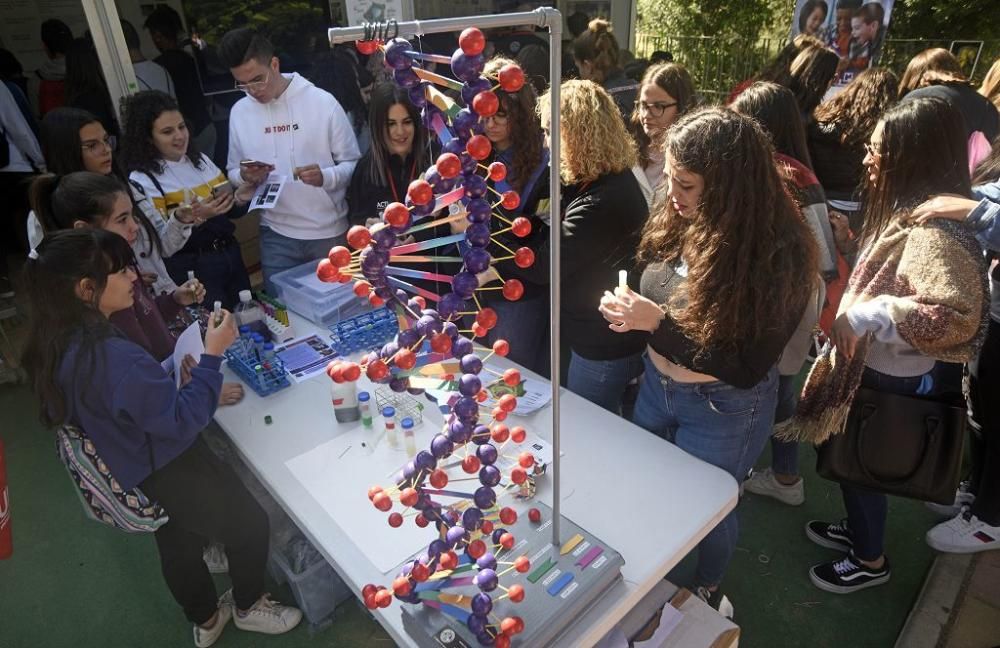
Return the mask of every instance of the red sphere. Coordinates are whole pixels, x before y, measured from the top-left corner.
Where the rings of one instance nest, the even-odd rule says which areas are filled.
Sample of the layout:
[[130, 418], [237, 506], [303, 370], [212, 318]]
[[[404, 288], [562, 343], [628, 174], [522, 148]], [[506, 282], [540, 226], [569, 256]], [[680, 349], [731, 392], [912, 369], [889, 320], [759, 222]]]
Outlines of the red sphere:
[[458, 556], [452, 551], [447, 551], [449, 552], [442, 553], [439, 560], [439, 564], [442, 569], [451, 570], [458, 566]]
[[367, 56], [373, 54], [378, 50], [380, 43], [378, 40], [363, 41], [359, 40], [356, 43], [356, 49], [362, 54]]
[[535, 508], [531, 508], [528, 512], [528, 517], [530, 522], [538, 524], [541, 520], [541, 513], [539, 509]]
[[509, 279], [504, 282], [502, 289], [502, 293], [507, 300], [512, 301], [517, 301], [523, 296], [524, 292], [523, 284], [517, 279]]
[[494, 407], [491, 411], [491, 415], [494, 420], [502, 422], [507, 418], [508, 413], [504, 410], [499, 407]]
[[462, 31], [459, 37], [459, 46], [466, 56], [474, 56], [483, 52], [486, 44], [486, 40], [482, 31], [474, 27], [469, 27]]
[[418, 561], [412, 568], [410, 574], [416, 582], [423, 582], [427, 580], [430, 574], [428, 566]]
[[371, 285], [367, 281], [359, 280], [355, 282], [353, 290], [355, 295], [360, 298], [366, 298], [369, 294], [371, 290]]
[[[409, 212], [405, 205], [397, 202], [393, 202], [386, 207], [383, 213], [383, 218], [385, 222], [397, 228], [402, 227], [406, 224], [409, 218]], [[416, 203], [420, 205], [425, 203]]]
[[496, 94], [488, 89], [479, 93], [473, 98], [472, 107], [473, 111], [483, 118], [491, 117], [496, 114], [499, 108], [499, 100]]
[[415, 488], [411, 487], [407, 487], [400, 492], [400, 503], [407, 507], [411, 507], [416, 504], [419, 498], [419, 494]]
[[514, 411], [517, 405], [517, 399], [511, 394], [505, 394], [500, 397], [497, 404], [503, 410], [509, 413]]
[[499, 515], [500, 519], [503, 524], [508, 526], [512, 525], [516, 522], [517, 518], [517, 514], [511, 507], [505, 507], [500, 510]]
[[483, 540], [478, 539], [471, 542], [468, 547], [467, 552], [472, 559], [477, 559], [485, 554], [487, 548]]
[[506, 209], [510, 211], [516, 210], [520, 203], [520, 198], [518, 193], [512, 189], [502, 194], [501, 205]]
[[403, 370], [410, 370], [415, 366], [417, 359], [416, 354], [411, 350], [407, 348], [402, 348], [394, 356], [395, 363], [397, 367]]
[[388, 589], [381, 589], [375, 594], [374, 599], [378, 608], [387, 608], [392, 602], [392, 595]]
[[384, 303], [384, 299], [373, 292], [368, 296], [368, 301], [373, 308], [381, 307]]
[[351, 274], [340, 274], [337, 279], [338, 282], [344, 284], [349, 283], [355, 279]]
[[533, 250], [527, 247], [522, 247], [517, 249], [514, 255], [514, 261], [517, 266], [521, 268], [527, 268], [533, 265], [535, 258]]
[[395, 595], [401, 598], [407, 596], [411, 590], [411, 586], [409, 580], [404, 576], [400, 576], [393, 581], [392, 588]]
[[493, 644], [494, 648], [510, 648], [511, 644], [511, 639], [506, 635], [501, 633], [497, 635], [493, 638]]
[[518, 458], [518, 462], [520, 466], [526, 469], [532, 467], [535, 461], [534, 457], [531, 452], [524, 451], [520, 454]]
[[527, 236], [531, 233], [532, 229], [531, 221], [524, 217], [516, 217], [512, 223], [511, 228], [512, 233], [518, 237], [523, 238]]
[[316, 272], [317, 276], [320, 281], [331, 283], [336, 282], [340, 275], [339, 268], [332, 264], [328, 258], [324, 258], [319, 261]]
[[490, 154], [492, 149], [492, 145], [489, 139], [484, 135], [475, 135], [469, 139], [465, 149], [474, 160], [481, 161], [487, 158]]
[[376, 594], [373, 592], [364, 596], [363, 600], [366, 607], [373, 610], [377, 608], [376, 598]]
[[360, 365], [351, 361], [350, 363], [345, 363], [342, 373], [343, 379], [348, 382], [352, 382], [357, 381], [360, 377], [361, 372]]
[[379, 589], [373, 584], [369, 583], [364, 586], [362, 590], [363, 597], [367, 597], [370, 595], [374, 595]]
[[369, 500], [373, 500], [375, 496], [379, 493], [383, 491], [383, 487], [379, 485], [374, 485], [369, 488], [368, 492], [368, 496]]
[[514, 566], [516, 571], [520, 573], [526, 573], [530, 568], [531, 564], [529, 559], [525, 556], [519, 556], [514, 562]]
[[521, 443], [525, 440], [526, 436], [526, 431], [523, 427], [517, 426], [511, 429], [511, 440], [517, 443]]
[[343, 246], [335, 246], [328, 252], [328, 259], [333, 265], [339, 268], [350, 265], [351, 259], [351, 253], [349, 249]]
[[424, 528], [428, 526], [429, 522], [423, 514], [419, 514], [415, 516], [415, 524], [420, 528]]
[[436, 160], [436, 165], [438, 172], [443, 179], [450, 179], [456, 177], [461, 173], [461, 162], [457, 155], [453, 153], [444, 153]]
[[379, 492], [374, 497], [372, 501], [375, 507], [379, 510], [385, 512], [392, 508], [392, 500], [385, 492]]
[[510, 433], [508, 427], [501, 423], [497, 423], [491, 430], [491, 438], [494, 443], [503, 443], [507, 441]]
[[476, 316], [476, 322], [478, 323], [488, 330], [495, 327], [498, 320], [498, 317], [494, 309], [485, 306]]
[[514, 483], [519, 485], [524, 483], [527, 479], [527, 472], [523, 468], [519, 467], [514, 467], [511, 472], [511, 479]]
[[471, 326], [471, 330], [473, 334], [473, 337], [485, 337], [488, 333], [488, 329], [477, 321]]
[[502, 380], [509, 386], [514, 386], [518, 385], [521, 381], [521, 376], [519, 370], [511, 368], [504, 371]]
[[438, 333], [431, 336], [430, 343], [431, 348], [434, 352], [446, 354], [450, 352], [452, 347], [452, 340], [446, 333]]
[[360, 225], [356, 225], [351, 227], [347, 235], [347, 241], [350, 246], [355, 249], [360, 249], [368, 245], [371, 240], [371, 234], [366, 227]]
[[388, 518], [388, 523], [391, 527], [396, 528], [400, 527], [403, 523], [403, 516], [398, 512], [393, 512]]
[[389, 375], [389, 369], [384, 360], [379, 359], [369, 363], [366, 369], [366, 374], [371, 381], [378, 381], [383, 379]]
[[473, 474], [478, 472], [481, 466], [480, 460], [475, 455], [469, 455], [464, 458], [461, 463], [463, 471], [469, 474]]
[[522, 69], [516, 64], [509, 64], [502, 67], [498, 73], [498, 81], [502, 89], [506, 92], [513, 93], [519, 91], [525, 82], [525, 75]]
[[483, 534], [490, 534], [494, 531], [494, 526], [493, 522], [488, 520], [483, 520], [480, 525], [480, 529]]
[[490, 396], [486, 389], [481, 389], [476, 396], [476, 401], [479, 403], [484, 403]]
[[408, 198], [416, 205], [425, 205], [429, 203], [433, 200], [433, 189], [427, 181], [422, 179], [417, 179], [410, 183], [408, 190]]
[[495, 182], [503, 181], [507, 175], [507, 166], [503, 163], [498, 161], [490, 164], [488, 168], [489, 178]]
[[447, 485], [449, 480], [448, 475], [443, 469], [437, 468], [430, 474], [430, 482], [433, 487], [437, 489], [442, 489]]
[[500, 536], [499, 540], [499, 544], [505, 549], [510, 549], [514, 545], [515, 541], [514, 535], [509, 532], [505, 532]]
[[508, 590], [508, 596], [512, 602], [517, 603], [521, 602], [524, 598], [525, 592], [523, 586], [517, 584], [513, 584]]
[[492, 348], [494, 353], [499, 356], [504, 357], [508, 355], [510, 348], [509, 344], [506, 340], [502, 339], [497, 339], [493, 344]]

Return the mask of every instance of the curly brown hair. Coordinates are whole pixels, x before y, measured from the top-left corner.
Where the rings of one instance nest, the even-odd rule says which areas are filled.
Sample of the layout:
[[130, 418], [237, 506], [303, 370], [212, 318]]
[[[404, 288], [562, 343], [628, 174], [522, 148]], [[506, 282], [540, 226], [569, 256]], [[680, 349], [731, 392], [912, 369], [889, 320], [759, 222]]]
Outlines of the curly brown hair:
[[[642, 88], [654, 83], [677, 101], [677, 112], [678, 118], [694, 107], [697, 101], [697, 96], [692, 79], [687, 69], [682, 64], [670, 62], [649, 67], [643, 76], [640, 86], [640, 97]], [[638, 104], [630, 117], [629, 128], [636, 140], [639, 163], [645, 169], [650, 163], [650, 146], [654, 144], [642, 127]]]
[[686, 261], [688, 267], [687, 288], [682, 298], [668, 304], [669, 314], [685, 335], [701, 347], [732, 348], [760, 337], [792, 320], [797, 321], [813, 288], [812, 278], [818, 273], [818, 247], [778, 171], [769, 137], [753, 119], [722, 107], [698, 109], [681, 118], [668, 132], [665, 148], [671, 167], [700, 175], [705, 185], [695, 215], [680, 216], [669, 200], [663, 200], [644, 228], [637, 256], [642, 263]]
[[[517, 133], [512, 139], [513, 161], [509, 176], [509, 182], [516, 191], [520, 192], [541, 161], [543, 148], [543, 137], [540, 123], [536, 111], [537, 97], [534, 87], [531, 83], [525, 83], [517, 93], [508, 93], [499, 88], [494, 91], [500, 101], [500, 110], [506, 114], [511, 134]], [[499, 56], [488, 61], [483, 72], [484, 76], [495, 79], [501, 68], [507, 65], [517, 65], [510, 59]]]
[[[560, 90], [560, 122], [562, 151], [559, 162], [559, 173], [564, 183], [571, 184], [594, 181], [601, 176], [624, 171], [636, 165], [636, 146], [625, 125], [612, 98], [602, 87], [591, 81], [571, 80], [563, 83]], [[550, 92], [539, 97], [537, 108], [543, 130], [548, 130], [550, 125]]]
[[861, 147], [866, 143], [881, 116], [895, 103], [898, 91], [898, 79], [892, 71], [882, 68], [871, 68], [864, 71], [848, 84], [836, 97], [819, 105], [814, 112], [813, 116], [818, 123], [833, 126], [840, 135], [841, 143], [850, 148]]

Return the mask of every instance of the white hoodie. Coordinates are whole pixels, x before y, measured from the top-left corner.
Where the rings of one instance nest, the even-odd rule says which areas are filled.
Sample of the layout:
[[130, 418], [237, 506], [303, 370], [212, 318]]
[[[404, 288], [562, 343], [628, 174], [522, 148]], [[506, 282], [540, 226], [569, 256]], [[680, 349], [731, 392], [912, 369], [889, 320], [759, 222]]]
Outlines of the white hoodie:
[[[297, 74], [283, 75], [292, 82], [278, 98], [264, 105], [249, 95], [238, 101], [231, 110], [228, 162], [228, 176], [235, 187], [243, 184], [239, 166], [240, 160], [251, 159], [275, 164], [275, 173], [287, 178], [275, 207], [262, 211], [262, 224], [286, 237], [302, 240], [330, 238], [343, 234], [348, 227], [345, 193], [360, 153], [350, 121], [334, 97]], [[315, 187], [292, 178], [294, 168], [316, 163], [323, 169], [323, 187]]]

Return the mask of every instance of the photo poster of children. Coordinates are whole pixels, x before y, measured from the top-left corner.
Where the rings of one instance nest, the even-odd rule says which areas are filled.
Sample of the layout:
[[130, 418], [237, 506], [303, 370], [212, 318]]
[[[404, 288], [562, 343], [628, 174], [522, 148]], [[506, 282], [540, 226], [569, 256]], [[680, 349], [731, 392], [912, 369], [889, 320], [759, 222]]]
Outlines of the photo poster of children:
[[831, 89], [833, 94], [848, 83], [860, 72], [876, 64], [886, 36], [894, 0], [797, 0], [791, 28], [791, 37], [804, 33], [820, 39], [841, 58], [838, 73]]

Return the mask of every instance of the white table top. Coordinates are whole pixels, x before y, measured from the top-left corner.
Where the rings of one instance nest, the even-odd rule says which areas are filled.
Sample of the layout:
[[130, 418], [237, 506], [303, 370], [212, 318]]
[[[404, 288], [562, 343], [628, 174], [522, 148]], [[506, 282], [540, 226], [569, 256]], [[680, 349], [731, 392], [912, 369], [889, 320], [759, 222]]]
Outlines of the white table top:
[[[560, 639], [559, 646], [591, 646], [600, 639], [737, 504], [737, 484], [728, 474], [693, 457], [661, 439], [563, 389], [561, 399], [562, 483], [562, 513], [623, 555], [622, 578], [585, 616]], [[315, 546], [357, 594], [366, 583], [390, 585], [396, 571], [381, 573], [349, 539], [340, 525], [358, 521], [333, 520], [286, 466], [286, 462], [340, 434], [330, 402], [330, 380], [323, 375], [262, 398], [248, 388], [243, 403], [218, 409], [215, 418], [255, 474]], [[398, 644], [405, 646], [416, 645], [403, 630], [400, 603], [396, 600], [390, 607], [374, 611], [376, 617]], [[529, 431], [551, 441], [551, 409], [547, 407], [528, 417], [511, 417], [507, 423], [522, 425]], [[328, 332], [291, 313], [293, 327], [299, 336], [319, 330], [327, 340]], [[551, 506], [551, 480], [549, 476], [539, 479], [538, 499]], [[345, 498], [364, 494], [371, 483], [385, 483], [384, 475], [373, 475], [370, 482], [357, 484], [358, 493], [344, 493]], [[372, 533], [393, 533], [382, 519]], [[434, 421], [435, 408], [427, 407], [424, 415]], [[226, 380], [239, 380], [226, 368]], [[265, 415], [271, 415], [273, 424], [265, 425]], [[522, 375], [537, 377], [522, 369]]]

